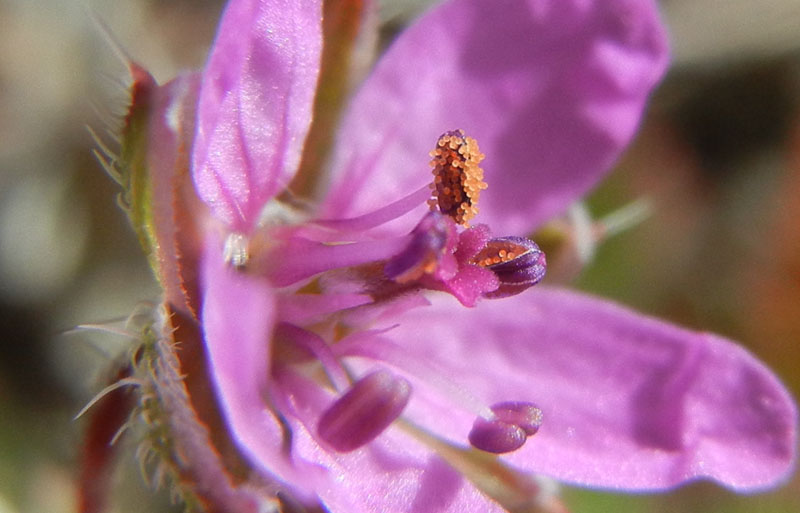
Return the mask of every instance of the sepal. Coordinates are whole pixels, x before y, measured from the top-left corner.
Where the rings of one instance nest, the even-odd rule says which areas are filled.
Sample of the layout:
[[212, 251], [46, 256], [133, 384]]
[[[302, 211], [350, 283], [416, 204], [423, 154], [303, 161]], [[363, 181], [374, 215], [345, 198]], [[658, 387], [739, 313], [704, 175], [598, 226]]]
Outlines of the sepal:
[[111, 165], [114, 176], [123, 188], [119, 198], [121, 205], [127, 214], [155, 274], [166, 293], [167, 299], [179, 309], [197, 314], [197, 293], [185, 275], [195, 273], [192, 269], [196, 247], [196, 229], [205, 215], [193, 191], [189, 169], [189, 159], [192, 143], [199, 79], [198, 74], [184, 74], [162, 86], [158, 85], [150, 74], [136, 63], [131, 62], [129, 66], [132, 82], [130, 90], [131, 101], [121, 132], [121, 152]]
[[136, 376], [141, 381], [138, 405], [132, 417], [142, 432], [137, 453], [144, 471], [155, 485], [169, 485], [173, 495], [181, 500], [189, 511], [229, 511], [253, 513], [279, 507], [280, 487], [263, 474], [255, 477], [226, 435], [222, 420], [219, 416], [213, 391], [209, 387], [203, 346], [197, 338], [200, 334], [195, 319], [162, 305], [153, 315], [152, 322], [142, 333], [142, 343], [136, 363]]

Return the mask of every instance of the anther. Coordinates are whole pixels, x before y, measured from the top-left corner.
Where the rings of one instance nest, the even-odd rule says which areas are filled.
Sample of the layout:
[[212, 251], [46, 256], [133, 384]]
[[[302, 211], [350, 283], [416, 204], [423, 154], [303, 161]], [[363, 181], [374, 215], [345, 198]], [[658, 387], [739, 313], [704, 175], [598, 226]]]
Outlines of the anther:
[[535, 242], [525, 238], [511, 236], [492, 239], [488, 241], [485, 247], [472, 258], [472, 263], [491, 270], [498, 278], [500, 285], [497, 289], [484, 295], [489, 298], [497, 298], [515, 295], [540, 282], [546, 273], [546, 257]]
[[430, 153], [434, 179], [431, 185], [432, 195], [429, 205], [450, 217], [458, 224], [467, 226], [469, 221], [478, 213], [477, 205], [481, 190], [487, 189], [487, 185], [483, 180], [483, 171], [478, 164], [484, 159], [474, 138], [467, 137], [461, 129], [443, 133], [438, 140], [435, 149]]
[[498, 454], [511, 452], [523, 446], [528, 437], [537, 433], [542, 423], [542, 411], [532, 403], [524, 402], [504, 402], [493, 405], [491, 409], [496, 417], [490, 420], [481, 417], [477, 418], [469, 435], [469, 441], [473, 447], [488, 452]]
[[399, 283], [407, 283], [419, 279], [425, 274], [432, 274], [437, 273], [450, 276], [456, 272], [455, 261], [451, 262], [449, 266], [445, 259], [455, 249], [456, 237], [455, 225], [446, 217], [436, 212], [429, 212], [412, 232], [412, 239], [406, 248], [388, 261], [384, 268], [386, 276]]
[[370, 374], [356, 382], [349, 390], [332, 404], [321, 416], [317, 430], [319, 437], [340, 452], [350, 452], [370, 442], [388, 427], [394, 420], [398, 418], [407, 404], [411, 393], [411, 387], [408, 381], [385, 370], [380, 370]]

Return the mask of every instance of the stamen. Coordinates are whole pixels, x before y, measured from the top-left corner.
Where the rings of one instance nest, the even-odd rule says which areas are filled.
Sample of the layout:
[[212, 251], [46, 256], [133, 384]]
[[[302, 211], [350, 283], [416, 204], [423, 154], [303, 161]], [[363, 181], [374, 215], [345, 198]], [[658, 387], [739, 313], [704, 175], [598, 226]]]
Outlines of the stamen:
[[490, 408], [496, 417], [490, 421], [480, 416], [476, 419], [469, 434], [469, 441], [475, 448], [491, 453], [500, 454], [513, 451], [523, 446], [528, 437], [537, 433], [542, 423], [542, 411], [532, 403], [524, 402], [502, 402], [494, 405]]
[[434, 180], [431, 185], [432, 197], [429, 201], [432, 210], [438, 207], [439, 211], [455, 220], [457, 224], [466, 225], [478, 212], [477, 204], [481, 190], [487, 189], [487, 185], [483, 180], [483, 171], [478, 165], [484, 158], [475, 139], [465, 136], [464, 131], [459, 129], [441, 134], [435, 148], [431, 152]]
[[266, 252], [259, 258], [273, 284], [280, 287], [287, 286], [317, 274], [335, 269], [355, 266], [387, 259], [395, 255], [407, 246], [412, 237], [412, 235], [395, 238], [357, 242], [348, 244], [327, 244], [294, 236], [280, 244], [276, 244], [271, 251]]
[[411, 393], [411, 386], [404, 378], [396, 376], [385, 370], [379, 370], [368, 375], [357, 382], [327, 409], [320, 418], [317, 431], [320, 438], [340, 452], [350, 452], [370, 442], [388, 427], [394, 420], [398, 418], [407, 404]]
[[546, 270], [546, 260], [545, 256], [536, 243], [526, 238], [509, 236], [489, 240], [484, 248], [472, 258], [471, 263], [493, 271], [501, 284], [496, 290], [483, 294], [488, 298], [497, 298], [515, 295], [540, 282], [544, 277]]
[[352, 218], [334, 219], [321, 219], [311, 222], [317, 226], [350, 234], [367, 231], [403, 216], [424, 202], [430, 195], [430, 187], [426, 185], [410, 194], [390, 204], [369, 213]]

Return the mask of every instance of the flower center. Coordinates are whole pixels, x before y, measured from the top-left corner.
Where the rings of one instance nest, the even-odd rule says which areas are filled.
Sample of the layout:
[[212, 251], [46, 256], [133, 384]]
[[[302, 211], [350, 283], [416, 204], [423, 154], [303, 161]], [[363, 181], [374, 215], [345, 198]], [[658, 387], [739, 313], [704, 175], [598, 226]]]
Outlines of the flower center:
[[474, 139], [465, 135], [462, 129], [445, 132], [440, 136], [434, 149], [430, 153], [433, 169], [434, 181], [431, 185], [432, 197], [429, 201], [432, 210], [437, 209], [442, 213], [450, 217], [458, 224], [467, 226], [469, 221], [478, 213], [477, 204], [481, 190], [487, 189], [487, 185], [483, 180], [483, 171], [478, 164], [485, 158]]
[[[466, 307], [474, 307], [481, 298], [500, 298], [517, 294], [538, 283], [545, 275], [545, 255], [532, 240], [511, 236], [493, 238], [487, 224], [467, 225], [476, 214], [480, 191], [487, 188], [479, 163], [484, 159], [476, 141], [457, 129], [441, 134], [432, 153], [433, 183], [371, 213], [352, 218], [318, 220], [271, 233], [277, 242], [260, 259], [274, 285], [285, 288], [286, 296], [281, 295], [282, 324], [276, 329], [277, 339], [291, 341], [303, 351], [286, 351], [285, 357], [274, 359], [275, 368], [311, 363], [304, 372], [320, 363], [326, 376], [315, 374], [318, 384], [336, 390], [339, 396], [324, 409], [316, 422], [316, 434], [329, 447], [341, 453], [355, 450], [375, 439], [403, 413], [412, 393], [410, 380], [427, 385], [422, 388], [445, 402], [478, 416], [467, 438], [472, 447], [498, 455], [518, 449], [540, 427], [542, 411], [529, 402], [502, 402], [489, 407], [413, 355], [406, 354], [388, 335], [389, 330], [371, 330], [370, 325], [375, 321], [427, 303], [415, 297], [425, 289], [449, 293]], [[427, 196], [431, 208], [410, 233], [374, 238], [368, 231], [417, 209]], [[226, 245], [226, 260], [235, 267], [245, 266], [253, 257], [243, 239], [233, 235]], [[394, 371], [374, 370], [360, 376], [344, 362], [351, 357], [390, 366]]]

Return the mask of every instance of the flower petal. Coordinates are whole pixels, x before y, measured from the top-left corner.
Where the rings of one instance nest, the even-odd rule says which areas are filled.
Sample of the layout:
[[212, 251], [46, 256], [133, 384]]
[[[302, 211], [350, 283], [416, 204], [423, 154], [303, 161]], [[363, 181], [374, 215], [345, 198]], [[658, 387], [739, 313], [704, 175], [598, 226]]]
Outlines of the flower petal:
[[201, 317], [212, 375], [221, 409], [228, 424], [232, 437], [248, 459], [269, 475], [274, 475], [300, 489], [300, 494], [313, 487], [313, 473], [301, 465], [292, 465], [284, 451], [284, 426], [268, 406], [267, 380], [270, 363], [269, 352], [275, 313], [273, 291], [265, 278], [240, 272], [224, 262], [222, 255], [222, 243], [210, 235], [202, 259], [202, 288], [204, 295]]
[[199, 196], [210, 206], [214, 215], [234, 230], [246, 233], [252, 227], [265, 203], [289, 181], [298, 167], [304, 141], [310, 125], [321, 51], [321, 2], [317, 0], [288, 1], [234, 0], [228, 3], [208, 62], [204, 71], [198, 110], [198, 129], [194, 144], [193, 175]]
[[[542, 429], [517, 451], [504, 456], [505, 460], [522, 468], [578, 484], [611, 488], [645, 490], [667, 488], [695, 478], [710, 478], [736, 490], [749, 491], [772, 485], [786, 477], [796, 458], [797, 412], [791, 397], [775, 376], [749, 353], [729, 341], [711, 334], [691, 332], [632, 312], [611, 303], [568, 292], [543, 288], [504, 300], [482, 302], [472, 311], [461, 308], [448, 298], [436, 298], [433, 307], [409, 311], [401, 325], [387, 333], [418, 360], [436, 364], [442, 375], [487, 405], [505, 401], [530, 401], [543, 410]], [[474, 414], [456, 411], [441, 401], [441, 392], [410, 375], [415, 392], [405, 414], [435, 432], [463, 444], [475, 418]]]
[[329, 486], [319, 488], [318, 493], [326, 508], [333, 513], [366, 513], [375, 511], [441, 513], [488, 513], [505, 511], [479, 491], [430, 449], [395, 425], [389, 427], [375, 440], [360, 449], [346, 453], [339, 453], [322, 444], [314, 435], [315, 422], [334, 399], [320, 387], [297, 376], [286, 373], [282, 375], [278, 384], [284, 391], [282, 396], [290, 400], [293, 415], [289, 417], [293, 430], [293, 448], [302, 458], [326, 468]]
[[356, 96], [345, 119], [334, 162], [334, 179], [324, 215], [337, 216], [360, 214], [405, 195], [431, 180], [427, 154], [443, 131], [460, 128], [476, 139], [487, 156], [482, 165], [489, 188], [482, 196], [479, 221], [489, 224], [498, 233], [524, 234], [580, 197], [606, 173], [635, 131], [647, 97], [665, 69], [667, 58], [665, 35], [652, 0], [499, 0], [488, 3], [474, 0], [450, 0], [433, 9], [398, 37]]

